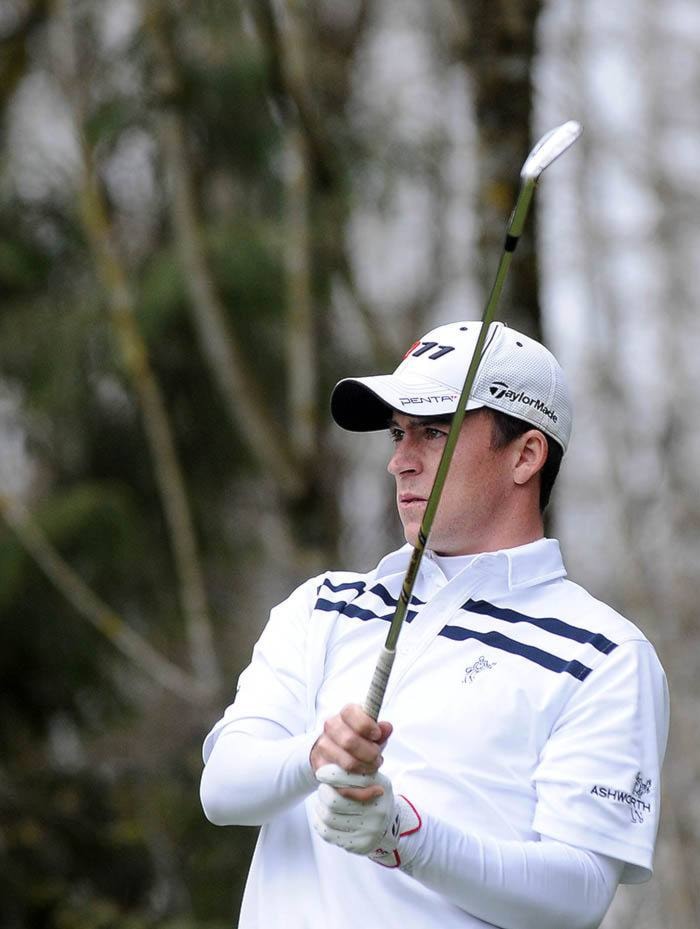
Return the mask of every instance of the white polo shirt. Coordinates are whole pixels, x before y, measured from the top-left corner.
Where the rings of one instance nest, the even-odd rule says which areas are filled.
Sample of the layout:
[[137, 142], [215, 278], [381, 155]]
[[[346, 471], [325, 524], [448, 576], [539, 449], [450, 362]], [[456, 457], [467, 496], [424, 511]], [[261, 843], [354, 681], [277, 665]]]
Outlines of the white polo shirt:
[[[664, 674], [652, 645], [634, 625], [566, 578], [557, 541], [545, 539], [514, 549], [475, 556], [449, 581], [429, 551], [424, 558], [401, 635], [381, 717], [394, 723], [383, 769], [397, 790], [429, 814], [470, 832], [502, 839], [535, 841], [544, 836], [625, 861], [623, 882], [641, 882], [650, 876], [659, 811], [660, 771], [668, 730], [668, 696]], [[240, 680], [238, 696], [204, 742], [205, 761], [224, 726], [237, 719], [270, 719], [294, 735], [319, 733], [324, 720], [350, 702], [362, 703], [391, 618], [412, 549], [406, 546], [384, 558], [368, 575], [332, 571], [305, 583], [274, 611]], [[310, 797], [263, 825], [251, 867], [241, 915], [240, 927], [393, 925], [467, 927], [486, 925], [404, 874], [385, 870], [320, 840], [310, 824]]]

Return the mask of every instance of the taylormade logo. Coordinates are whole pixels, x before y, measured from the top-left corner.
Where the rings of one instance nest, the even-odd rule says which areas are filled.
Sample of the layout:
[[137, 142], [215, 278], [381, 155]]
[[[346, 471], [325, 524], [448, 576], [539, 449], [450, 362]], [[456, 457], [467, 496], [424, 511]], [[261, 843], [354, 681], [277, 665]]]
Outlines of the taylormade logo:
[[542, 413], [546, 416], [555, 424], [558, 419], [556, 413], [545, 405], [540, 399], [534, 398], [521, 391], [519, 393], [513, 390], [504, 382], [493, 382], [489, 389], [490, 392], [495, 399], [504, 399], [514, 403], [519, 402], [529, 406], [533, 406], [537, 411]]

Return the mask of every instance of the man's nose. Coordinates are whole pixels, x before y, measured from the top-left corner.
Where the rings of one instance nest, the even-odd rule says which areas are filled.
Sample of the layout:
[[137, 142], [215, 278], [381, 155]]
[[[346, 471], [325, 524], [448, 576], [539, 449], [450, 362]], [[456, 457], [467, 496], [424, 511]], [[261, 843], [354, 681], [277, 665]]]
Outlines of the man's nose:
[[392, 456], [389, 461], [387, 467], [388, 472], [396, 477], [401, 474], [418, 472], [420, 468], [419, 458], [413, 444], [408, 437], [404, 437], [397, 445]]

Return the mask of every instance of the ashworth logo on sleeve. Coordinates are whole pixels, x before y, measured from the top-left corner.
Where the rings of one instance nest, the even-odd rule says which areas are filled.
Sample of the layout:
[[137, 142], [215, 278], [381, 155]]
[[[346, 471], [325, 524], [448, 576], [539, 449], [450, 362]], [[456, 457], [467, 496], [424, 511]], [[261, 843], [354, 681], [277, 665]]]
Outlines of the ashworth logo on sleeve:
[[517, 392], [513, 390], [504, 382], [494, 381], [489, 388], [490, 392], [495, 399], [504, 399], [514, 403], [521, 403], [533, 407], [546, 416], [555, 424], [558, 418], [555, 412], [549, 408], [539, 399], [531, 397], [524, 392]]
[[645, 795], [650, 793], [652, 784], [651, 779], [644, 779], [641, 772], [637, 772], [631, 793], [601, 785], [594, 785], [590, 792], [604, 799], [615, 801], [629, 805], [633, 823], [643, 823], [644, 815], [651, 812], [651, 805], [642, 799]]

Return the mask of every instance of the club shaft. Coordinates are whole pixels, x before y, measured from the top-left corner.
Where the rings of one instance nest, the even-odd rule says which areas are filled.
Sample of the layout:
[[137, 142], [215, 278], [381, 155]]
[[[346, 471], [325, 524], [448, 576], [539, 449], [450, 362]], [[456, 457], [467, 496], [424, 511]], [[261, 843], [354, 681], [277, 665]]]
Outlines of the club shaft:
[[469, 395], [480, 363], [488, 330], [498, 304], [514, 251], [521, 235], [536, 185], [533, 179], [522, 184], [507, 226], [505, 243], [496, 274], [482, 317], [480, 330], [467, 373], [420, 526], [417, 543], [414, 547], [384, 646], [377, 662], [364, 705], [365, 711], [377, 721], [384, 698], [395, 656], [399, 635], [410, 601], [422, 558], [425, 550], [464, 418]]

